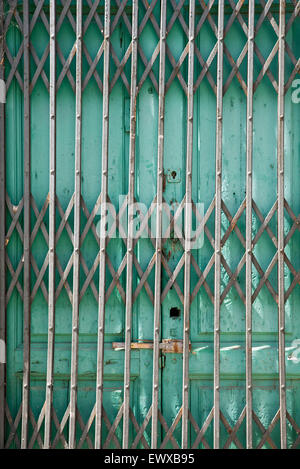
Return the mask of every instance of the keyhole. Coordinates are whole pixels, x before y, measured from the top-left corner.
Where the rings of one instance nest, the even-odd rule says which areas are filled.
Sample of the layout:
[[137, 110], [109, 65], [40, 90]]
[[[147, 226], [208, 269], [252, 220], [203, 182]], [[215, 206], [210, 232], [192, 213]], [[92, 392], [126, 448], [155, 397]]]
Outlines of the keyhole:
[[173, 170], [171, 173], [172, 178], [175, 179], [177, 175], [176, 171]]
[[170, 310], [170, 317], [172, 318], [176, 318], [180, 317], [180, 309], [177, 307], [172, 307]]

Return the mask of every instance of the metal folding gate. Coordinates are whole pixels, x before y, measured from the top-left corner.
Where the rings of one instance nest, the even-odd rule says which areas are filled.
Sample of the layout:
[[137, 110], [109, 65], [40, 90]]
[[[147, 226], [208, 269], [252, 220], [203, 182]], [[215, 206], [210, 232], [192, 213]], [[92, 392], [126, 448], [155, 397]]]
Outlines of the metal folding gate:
[[298, 447], [300, 443], [300, 367], [299, 363], [300, 305], [300, 150], [299, 139], [300, 111], [300, 43], [299, 0], [0, 0], [0, 221], [0, 447], [13, 448], [253, 448]]

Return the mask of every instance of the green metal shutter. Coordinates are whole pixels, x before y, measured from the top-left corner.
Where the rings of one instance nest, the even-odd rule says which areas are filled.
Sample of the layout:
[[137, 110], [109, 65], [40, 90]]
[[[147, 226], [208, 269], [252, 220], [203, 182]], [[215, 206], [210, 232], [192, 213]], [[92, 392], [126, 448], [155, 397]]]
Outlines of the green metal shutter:
[[295, 0], [104, 0], [0, 0], [0, 80], [6, 84], [6, 100], [0, 96], [0, 411], [0, 447], [13, 448], [298, 448], [300, 443], [300, 365], [298, 357], [300, 338], [300, 225], [299, 64], [300, 40], [299, 1]]

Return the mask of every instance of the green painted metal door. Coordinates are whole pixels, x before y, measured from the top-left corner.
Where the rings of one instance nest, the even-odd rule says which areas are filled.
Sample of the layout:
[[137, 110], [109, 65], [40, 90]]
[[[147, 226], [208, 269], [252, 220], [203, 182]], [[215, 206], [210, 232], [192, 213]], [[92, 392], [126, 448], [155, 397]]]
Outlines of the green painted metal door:
[[[11, 0], [1, 3], [1, 75], [6, 83], [6, 103], [1, 105], [1, 200], [1, 337], [6, 343], [6, 365], [1, 364], [0, 445], [8, 447], [42, 447], [117, 448], [298, 447], [300, 418], [300, 365], [298, 360], [300, 239], [299, 226], [300, 191], [299, 100], [299, 1], [187, 1]], [[186, 238], [187, 221], [196, 234], [197, 242], [187, 249]], [[129, 241], [130, 202], [135, 201], [133, 214], [135, 237]], [[161, 228], [157, 204], [163, 202]], [[101, 212], [104, 201], [109, 204], [106, 218]], [[190, 218], [186, 210], [189, 195], [192, 200]], [[106, 240], [99, 236], [105, 227]]]

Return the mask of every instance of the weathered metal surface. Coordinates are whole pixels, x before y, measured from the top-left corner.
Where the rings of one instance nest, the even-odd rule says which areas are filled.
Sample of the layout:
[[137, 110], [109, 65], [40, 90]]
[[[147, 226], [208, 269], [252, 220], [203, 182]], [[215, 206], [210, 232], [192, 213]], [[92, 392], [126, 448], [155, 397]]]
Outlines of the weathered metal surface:
[[[0, 79], [6, 79], [7, 103], [0, 102], [0, 309], [0, 340], [4, 342], [8, 364], [0, 363], [0, 447], [89, 448], [297, 448], [300, 444], [299, 333], [300, 226], [299, 145], [300, 105], [298, 101], [300, 1], [146, 0], [0, 0]], [[198, 245], [189, 245], [192, 232]]]

